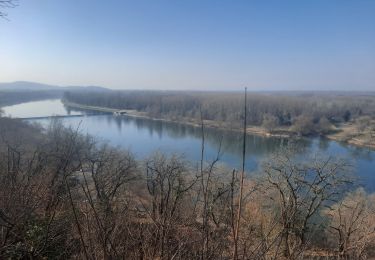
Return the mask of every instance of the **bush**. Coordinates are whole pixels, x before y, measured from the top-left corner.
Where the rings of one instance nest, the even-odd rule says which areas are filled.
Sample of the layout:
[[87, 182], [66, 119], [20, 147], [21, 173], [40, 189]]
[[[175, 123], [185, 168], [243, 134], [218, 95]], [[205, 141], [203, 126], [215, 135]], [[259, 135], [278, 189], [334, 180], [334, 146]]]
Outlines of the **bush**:
[[297, 134], [302, 135], [307, 135], [314, 134], [315, 132], [315, 126], [313, 122], [313, 118], [308, 116], [298, 116], [294, 121], [292, 126], [292, 130], [296, 132]]
[[332, 132], [334, 128], [331, 122], [325, 117], [324, 117], [320, 119], [318, 124], [317, 129], [320, 134], [328, 134]]
[[267, 129], [271, 134], [279, 124], [279, 121], [277, 117], [269, 114], [265, 114], [263, 118], [262, 126]]

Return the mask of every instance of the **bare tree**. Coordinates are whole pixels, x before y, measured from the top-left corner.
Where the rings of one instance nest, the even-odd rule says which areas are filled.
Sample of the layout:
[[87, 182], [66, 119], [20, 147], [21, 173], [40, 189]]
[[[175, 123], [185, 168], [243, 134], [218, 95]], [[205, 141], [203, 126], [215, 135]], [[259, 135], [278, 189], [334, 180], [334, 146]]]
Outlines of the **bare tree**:
[[[11, 258], [15, 257], [24, 258], [66, 257], [70, 254], [64, 247], [70, 243], [67, 234], [72, 231], [72, 225], [68, 220], [71, 216], [69, 199], [72, 194], [68, 193], [65, 185], [68, 184], [69, 188], [74, 187], [74, 179], [68, 178], [75, 169], [77, 165], [74, 158], [78, 151], [76, 145], [82, 144], [67, 131], [61, 129], [60, 134], [50, 132], [43, 136], [35, 129], [21, 122], [3, 118], [0, 130], [0, 134], [3, 142], [0, 141], [0, 153], [6, 152], [5, 158], [0, 165], [1, 192], [0, 201], [1, 207], [0, 228], [5, 236], [0, 238], [0, 257]], [[62, 138], [58, 141], [50, 139], [51, 136]], [[62, 142], [65, 146], [58, 145], [58, 149], [53, 145]]]
[[2, 12], [1, 9], [5, 9], [12, 8], [16, 7], [18, 3], [18, 0], [0, 0], [0, 17], [5, 18], [7, 17], [7, 12], [6, 14], [3, 10]]
[[359, 133], [360, 131], [360, 133], [364, 131], [366, 131], [364, 130], [370, 126], [371, 118], [370, 116], [364, 116], [362, 117], [361, 117], [356, 120], [357, 122], [357, 128]]
[[[129, 214], [129, 205], [126, 194], [129, 183], [136, 179], [136, 171], [137, 165], [132, 155], [128, 152], [120, 151], [105, 145], [98, 149], [94, 147], [87, 152], [89, 153], [82, 157], [82, 168], [81, 173], [83, 178], [81, 185], [87, 203], [87, 207], [80, 207], [85, 217], [85, 236], [87, 241], [90, 241], [89, 246], [91, 254], [98, 258], [104, 258], [104, 259], [121, 257], [125, 254], [118, 251], [125, 246], [123, 237], [126, 226], [126, 218]], [[99, 248], [94, 245], [100, 245]]]
[[279, 124], [278, 119], [277, 117], [272, 115], [266, 114], [263, 117], [263, 119], [262, 126], [267, 129], [271, 134]]
[[[259, 170], [259, 178], [244, 177], [246, 146], [243, 142], [242, 176], [219, 165], [220, 150], [212, 162], [206, 162], [204, 156], [204, 139], [201, 148], [201, 163], [194, 167], [179, 157], [157, 154], [141, 164], [134, 159], [131, 153], [98, 143], [91, 137], [82, 135], [77, 129], [62, 127], [61, 122], [55, 121], [43, 132], [38, 128], [10, 118], [0, 118], [0, 259], [70, 258], [103, 259], [286, 259], [306, 259], [321, 255], [351, 259], [371, 258], [375, 249], [374, 224], [374, 195], [368, 195], [362, 190], [346, 194], [346, 188], [350, 187], [352, 180], [345, 175], [351, 168], [345, 160], [323, 156], [301, 157], [298, 148], [288, 147], [268, 158]], [[234, 241], [238, 252], [234, 254]], [[244, 135], [247, 126], [244, 121]]]
[[146, 175], [147, 189], [150, 200], [149, 203], [143, 205], [143, 206], [154, 226], [149, 230], [151, 233], [149, 239], [151, 239], [150, 243], [158, 246], [154, 247], [150, 246], [150, 249], [155, 248], [151, 254], [152, 258], [159, 257], [162, 259], [169, 259], [174, 255], [179, 255], [184, 250], [188, 243], [187, 240], [180, 237], [179, 231], [184, 230], [188, 224], [191, 217], [192, 211], [189, 212], [189, 199], [192, 186], [196, 183], [196, 179], [188, 176], [186, 165], [182, 160], [175, 156], [169, 158], [160, 154], [155, 154], [146, 164]]
[[344, 259], [364, 259], [371, 256], [366, 255], [366, 251], [370, 246], [375, 247], [375, 198], [366, 194], [366, 193], [362, 188], [348, 194], [343, 200], [335, 204], [323, 212], [330, 218], [330, 225], [328, 230], [331, 234], [331, 239], [338, 256]]
[[272, 191], [270, 199], [275, 202], [275, 206], [278, 210], [276, 215], [282, 228], [278, 245], [275, 251], [276, 256], [282, 249], [282, 256], [290, 259], [294, 259], [301, 255], [311, 241], [310, 239], [317, 224], [319, 224], [311, 220], [319, 214], [320, 210], [326, 206], [332, 201], [338, 198], [339, 194], [351, 183], [346, 174], [349, 169], [349, 165], [343, 160], [339, 160], [332, 158], [327, 158], [316, 156], [309, 162], [298, 162], [298, 160], [294, 155], [294, 151], [283, 150], [264, 165], [264, 190]]

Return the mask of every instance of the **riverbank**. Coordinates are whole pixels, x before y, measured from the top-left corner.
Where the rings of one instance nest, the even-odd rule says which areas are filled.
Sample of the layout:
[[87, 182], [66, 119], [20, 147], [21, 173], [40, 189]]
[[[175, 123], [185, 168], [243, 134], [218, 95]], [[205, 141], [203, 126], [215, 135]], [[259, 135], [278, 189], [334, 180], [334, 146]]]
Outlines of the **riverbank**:
[[[324, 135], [322, 136], [332, 140], [342, 142], [361, 147], [365, 147], [375, 149], [375, 138], [371, 137], [371, 133], [366, 132], [359, 134], [354, 124], [343, 124], [336, 127], [334, 133]], [[69, 102], [63, 100], [64, 105], [73, 108], [100, 112], [111, 113], [122, 112], [128, 116], [168, 122], [182, 123], [196, 127], [200, 127], [202, 123], [198, 120], [190, 118], [167, 119], [150, 117], [146, 112], [142, 112], [135, 110], [127, 110], [85, 105]], [[298, 136], [297, 134], [286, 127], [276, 129], [271, 133], [264, 128], [259, 126], [248, 126], [246, 130], [248, 134], [256, 135], [264, 137], [293, 138]], [[232, 131], [241, 132], [243, 128], [237, 127], [227, 123], [210, 120], [204, 120], [205, 127], [214, 128]]]
[[[128, 116], [142, 118], [159, 121], [170, 122], [181, 123], [197, 127], [201, 127], [201, 121], [190, 118], [171, 119], [161, 118], [157, 118], [148, 116], [146, 112], [142, 112], [135, 110], [130, 110], [116, 109], [104, 107], [93, 106], [83, 105], [66, 101], [62, 101], [64, 105], [72, 108], [76, 108], [86, 110], [102, 112], [110, 113], [123, 112], [127, 112], [123, 114]], [[257, 126], [248, 126], [246, 130], [248, 134], [252, 134], [265, 137], [270, 137], [289, 138], [296, 135], [296, 134], [286, 129], [279, 129], [271, 133], [264, 128]], [[211, 120], [204, 120], [204, 127], [214, 128], [232, 131], [242, 132], [244, 130], [240, 127], [233, 127], [233, 125], [222, 122], [215, 121]]]
[[65, 106], [73, 108], [77, 108], [79, 109], [93, 111], [109, 113], [113, 113], [121, 110], [117, 109], [110, 108], [102, 107], [91, 106], [83, 105], [62, 100], [62, 102]]
[[326, 135], [328, 139], [340, 142], [344, 142], [353, 145], [361, 147], [365, 147], [373, 149], [375, 149], [375, 133], [370, 130], [368, 130], [358, 131], [358, 126], [352, 123], [344, 123], [346, 124], [342, 124], [338, 127], [338, 131], [334, 133]]

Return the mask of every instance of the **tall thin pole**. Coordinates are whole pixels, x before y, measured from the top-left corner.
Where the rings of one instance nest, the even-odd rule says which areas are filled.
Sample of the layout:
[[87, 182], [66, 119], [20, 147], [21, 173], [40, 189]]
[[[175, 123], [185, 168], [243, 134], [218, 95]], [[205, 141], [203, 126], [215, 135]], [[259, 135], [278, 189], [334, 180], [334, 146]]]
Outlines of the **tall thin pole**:
[[[246, 148], [246, 140], [247, 132], [246, 134], [247, 118], [247, 87], [245, 87], [245, 96], [244, 113], [244, 117], [243, 134], [243, 143], [242, 160], [242, 169], [241, 182], [243, 185], [243, 179], [245, 170], [245, 166]], [[241, 187], [243, 186], [242, 184]], [[241, 196], [242, 198], [242, 193]]]
[[243, 132], [243, 136], [242, 165], [242, 169], [240, 179], [240, 192], [238, 200], [238, 208], [237, 212], [236, 225], [234, 241], [234, 248], [233, 259], [237, 260], [238, 258], [238, 242], [239, 232], [240, 222], [242, 207], [243, 189], [244, 183], [245, 165], [246, 153], [246, 136], [247, 116], [247, 87], [245, 87], [245, 92], [244, 113], [244, 119]]

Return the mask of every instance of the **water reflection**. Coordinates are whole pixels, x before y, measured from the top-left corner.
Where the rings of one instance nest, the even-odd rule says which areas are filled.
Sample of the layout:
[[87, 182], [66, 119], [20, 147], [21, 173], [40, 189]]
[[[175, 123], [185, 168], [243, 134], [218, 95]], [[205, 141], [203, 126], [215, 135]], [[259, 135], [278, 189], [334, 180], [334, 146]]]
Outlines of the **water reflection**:
[[[292, 143], [298, 149], [301, 154], [301, 158], [305, 158], [313, 154], [318, 153], [324, 156], [331, 156], [343, 158], [347, 158], [354, 167], [354, 170], [358, 175], [365, 187], [370, 190], [375, 190], [375, 152], [369, 149], [356, 147], [350, 145], [334, 142], [324, 138], [306, 138], [296, 139], [274, 138], [268, 138], [252, 135], [247, 135], [247, 160], [246, 167], [248, 171], [253, 171], [257, 169], [259, 164], [262, 160], [266, 160], [269, 155], [286, 146]], [[137, 136], [149, 141], [143, 148], [149, 152], [153, 150], [162, 148], [163, 152], [177, 152], [184, 153], [189, 160], [199, 160], [201, 136], [201, 128], [172, 122], [168, 122], [123, 116], [119, 117], [105, 116], [109, 125], [111, 125], [111, 121], [115, 121], [120, 136], [128, 136], [130, 128], [134, 128]], [[222, 152], [221, 161], [227, 165], [234, 168], [239, 168], [242, 148], [242, 134], [239, 132], [226, 131], [213, 128], [205, 128], [206, 155], [206, 160], [211, 160], [215, 158], [220, 147]], [[136, 147], [137, 143], [128, 140], [132, 147]], [[172, 143], [164, 147], [164, 143]]]
[[[109, 124], [112, 120], [117, 122], [119, 131], [123, 125], [133, 125], [140, 131], [145, 130], [149, 133], [149, 137], [153, 138], [155, 135], [160, 139], [164, 136], [168, 136], [174, 139], [193, 138], [198, 140], [201, 139], [201, 131], [200, 127], [171, 122], [167, 122], [159, 120], [153, 120], [142, 118], [126, 117], [128, 116], [118, 117], [107, 116], [108, 122]], [[303, 138], [298, 140], [293, 140], [282, 138], [268, 138], [252, 135], [248, 135], [247, 140], [247, 153], [250, 155], [255, 155], [259, 156], [271, 153], [291, 142], [295, 143], [301, 148], [308, 148], [311, 144], [311, 140]], [[221, 144], [224, 153], [239, 155], [241, 155], [242, 139], [242, 134], [239, 132], [227, 131], [214, 128], [205, 128], [205, 140], [207, 144], [217, 150], [218, 150]]]
[[351, 146], [347, 147], [347, 148], [350, 153], [350, 156], [354, 158], [370, 161], [370, 162], [374, 160], [374, 153], [371, 149], [367, 148], [361, 148], [353, 146]]
[[[125, 116], [116, 117], [108, 114], [104, 114], [77, 118], [73, 117], [61, 119], [66, 126], [80, 127], [83, 133], [88, 133], [115, 146], [131, 150], [139, 159], [148, 157], [152, 152], [159, 150], [165, 153], [175, 153], [184, 154], [187, 160], [197, 163], [200, 159], [201, 139], [201, 129], [193, 126], [170, 122]], [[303, 138], [299, 139], [267, 138], [251, 135], [247, 136], [247, 153], [246, 168], [249, 172], [257, 170], [260, 162], [267, 159], [274, 152], [291, 143], [299, 149], [302, 160], [316, 153], [320, 153], [324, 156], [330, 156], [348, 158], [355, 169], [356, 174], [362, 181], [366, 189], [375, 191], [375, 154], [373, 150], [353, 146], [328, 140], [324, 138]], [[221, 146], [221, 161], [230, 168], [241, 168], [242, 134], [239, 132], [233, 132], [212, 128], [205, 128], [205, 160], [214, 160]], [[65, 109], [61, 103], [54, 103], [61, 106], [67, 114], [88, 113], [78, 109]], [[30, 120], [46, 126], [50, 121], [46, 119]], [[13, 111], [21, 111], [25, 109], [25, 104], [21, 104]], [[42, 111], [47, 111], [50, 107], [44, 107]], [[42, 109], [39, 104], [37, 109]]]
[[4, 114], [8, 116], [20, 118], [41, 117], [56, 115], [64, 116], [67, 115], [81, 115], [82, 111], [67, 109], [59, 99], [51, 99], [53, 100], [48, 100], [28, 102], [20, 104], [10, 106], [6, 106], [2, 108]]

